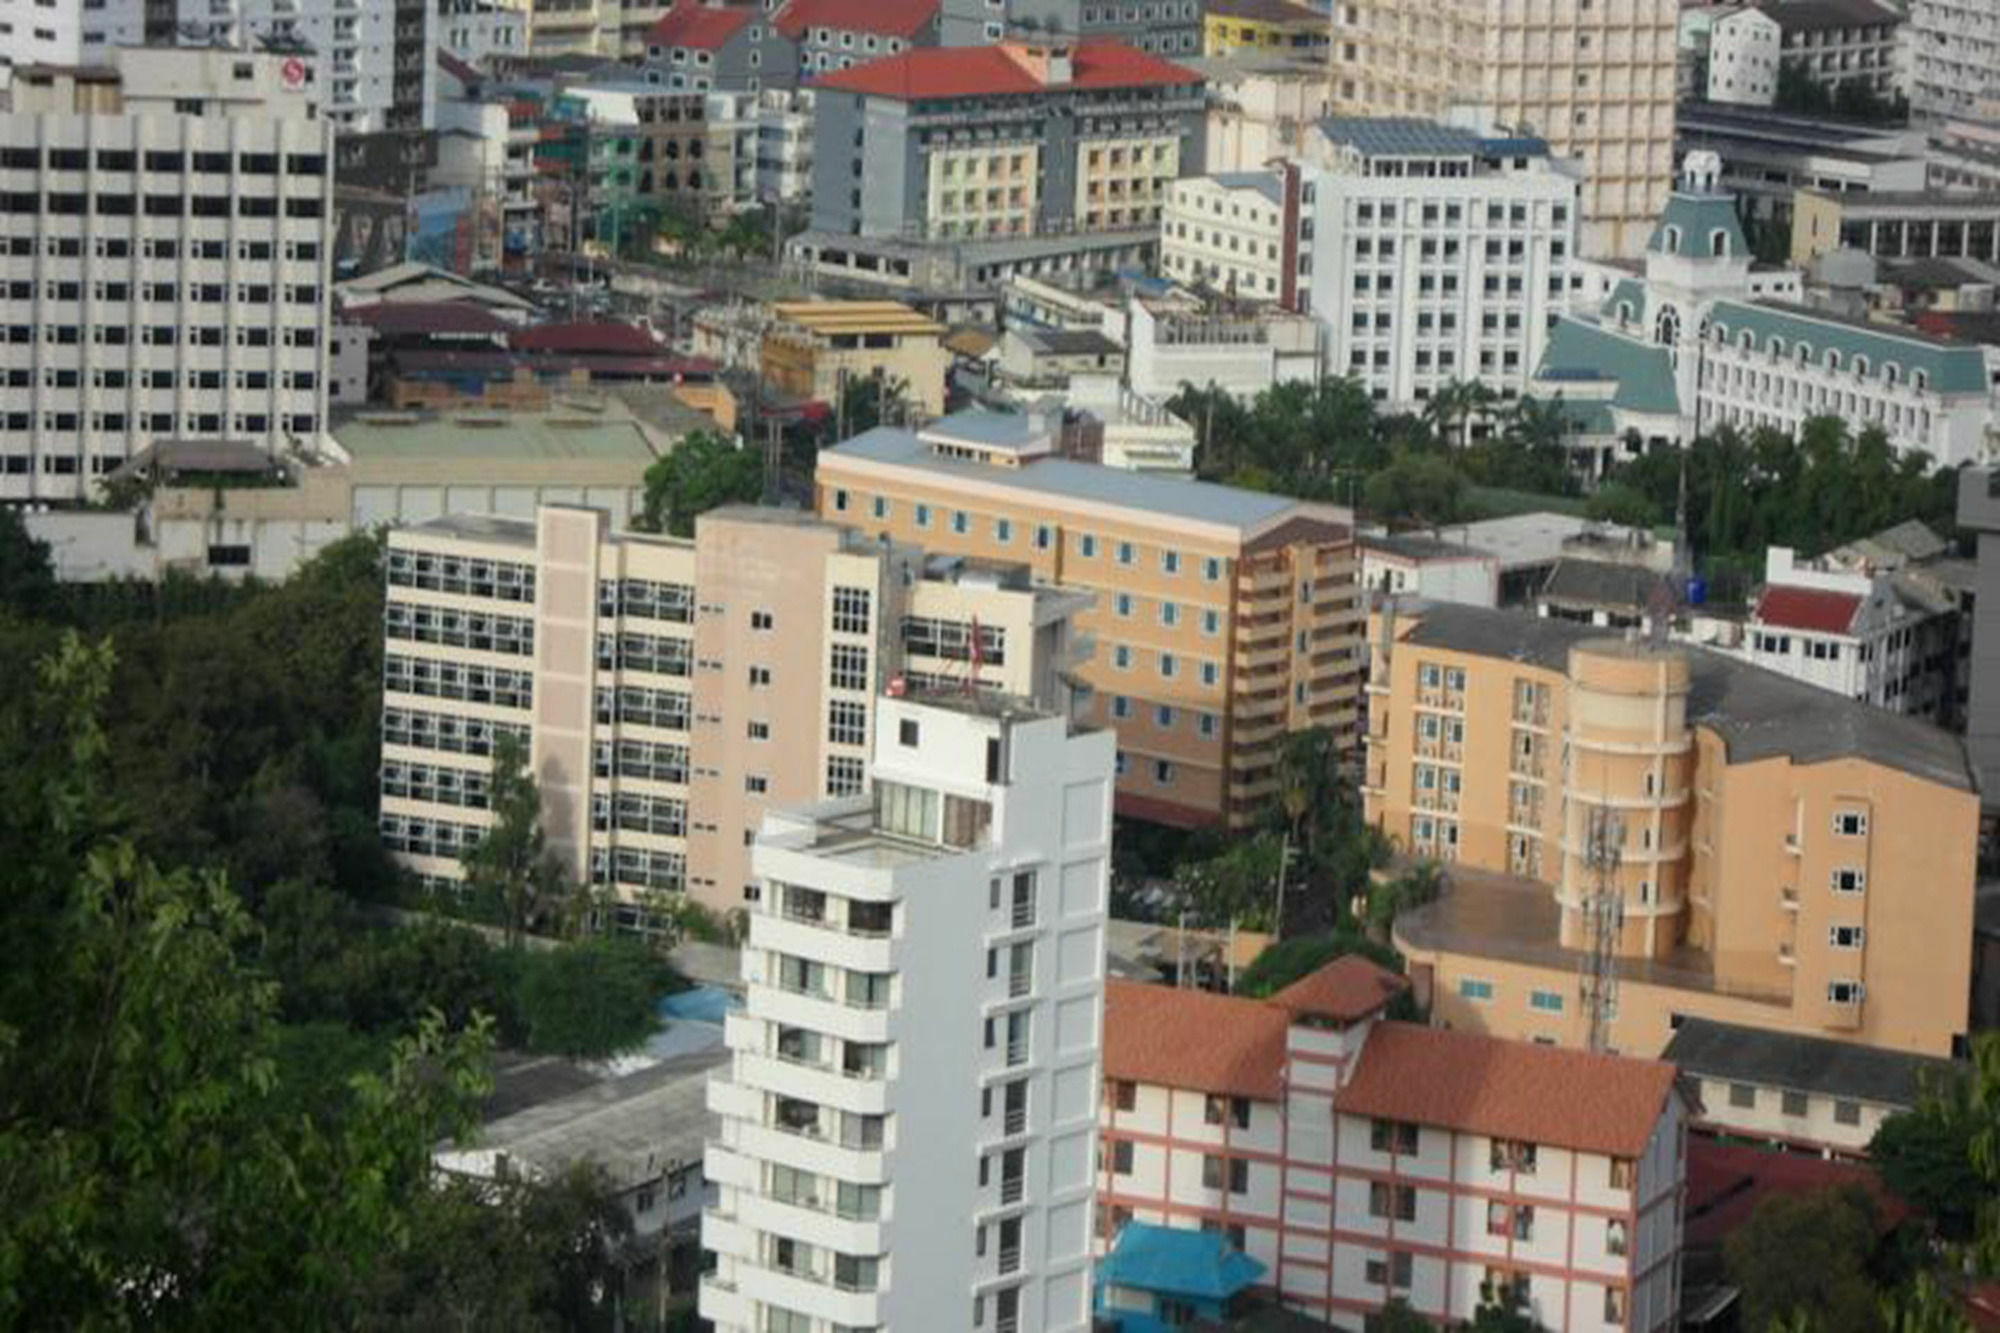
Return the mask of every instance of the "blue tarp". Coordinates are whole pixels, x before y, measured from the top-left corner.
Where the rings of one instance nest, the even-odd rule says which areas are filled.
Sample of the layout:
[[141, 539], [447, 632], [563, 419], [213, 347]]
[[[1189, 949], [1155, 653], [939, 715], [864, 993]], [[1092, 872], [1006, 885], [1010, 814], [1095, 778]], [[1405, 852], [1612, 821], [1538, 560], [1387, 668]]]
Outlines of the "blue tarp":
[[1121, 1229], [1112, 1251], [1100, 1267], [1100, 1282], [1160, 1294], [1224, 1302], [1254, 1283], [1266, 1270], [1262, 1263], [1228, 1247], [1221, 1233], [1130, 1222]]
[[660, 1017], [670, 1022], [678, 1020], [704, 1022], [721, 1025], [727, 1012], [742, 1009], [742, 999], [722, 987], [703, 986], [676, 993], [661, 1000], [658, 1007]]

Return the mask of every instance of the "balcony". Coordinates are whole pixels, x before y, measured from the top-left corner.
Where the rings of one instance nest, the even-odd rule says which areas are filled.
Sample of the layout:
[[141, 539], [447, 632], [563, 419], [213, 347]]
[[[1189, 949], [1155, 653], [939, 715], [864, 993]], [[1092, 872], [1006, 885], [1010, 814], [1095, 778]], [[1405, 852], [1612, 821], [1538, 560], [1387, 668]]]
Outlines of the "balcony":
[[1780, 889], [1780, 904], [1783, 910], [1789, 913], [1795, 914], [1799, 911], [1800, 903], [1798, 890], [1794, 887], [1787, 886]]
[[1010, 972], [1008, 980], [1008, 998], [1015, 999], [1026, 997], [1031, 991], [1033, 983], [1032, 973], [1027, 971]]
[[998, 1256], [998, 1272], [1002, 1275], [1008, 1275], [1019, 1271], [1021, 1262], [1021, 1249], [1018, 1245], [1001, 1249]]
[[1011, 1068], [1026, 1064], [1029, 1058], [1030, 1050], [1030, 1040], [1023, 1039], [1010, 1039], [1005, 1045], [1005, 1060], [1007, 1067]]
[[1028, 1119], [1026, 1107], [1011, 1107], [1006, 1110], [1003, 1119], [1003, 1134], [1008, 1137], [1018, 1136], [1027, 1132]]
[[1019, 1204], [1024, 1199], [1024, 1184], [1025, 1178], [1022, 1174], [1002, 1178], [999, 1191], [999, 1200], [1002, 1207]]

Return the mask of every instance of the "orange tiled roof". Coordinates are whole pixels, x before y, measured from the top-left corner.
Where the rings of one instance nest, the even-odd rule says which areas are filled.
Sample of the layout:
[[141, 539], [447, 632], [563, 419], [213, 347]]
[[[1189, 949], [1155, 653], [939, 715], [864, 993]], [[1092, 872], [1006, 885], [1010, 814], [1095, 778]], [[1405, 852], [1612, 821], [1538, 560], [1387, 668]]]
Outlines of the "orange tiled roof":
[[913, 39], [938, 16], [940, 0], [792, 0], [775, 18], [774, 27], [784, 36], [796, 40], [809, 29], [817, 27]]
[[1000, 45], [968, 47], [922, 47], [817, 77], [810, 86], [908, 101], [1060, 91], [1070, 88], [1104, 89], [1195, 84], [1202, 80], [1195, 72], [1114, 41], [1081, 43], [1072, 50], [1069, 82], [1051, 85], [1035, 74], [1028, 63]]
[[1104, 1066], [1106, 1078], [1266, 1100], [1279, 1099], [1289, 1012], [1264, 1001], [1203, 991], [1112, 979], [1105, 987]]
[[1676, 1069], [1667, 1063], [1508, 1041], [1476, 1034], [1387, 1021], [1371, 1031], [1349, 1082], [1334, 1096], [1336, 1110], [1355, 1115], [1392, 1119], [1483, 1135], [1623, 1157], [1641, 1156], [1668, 1097], [1675, 1094]]
[[1278, 992], [1272, 1002], [1294, 1014], [1312, 1015], [1347, 1025], [1382, 1009], [1409, 984], [1404, 978], [1359, 955], [1344, 955]]
[[680, 0], [650, 29], [649, 44], [664, 48], [720, 49], [761, 12], [753, 5], [710, 5], [697, 0]]

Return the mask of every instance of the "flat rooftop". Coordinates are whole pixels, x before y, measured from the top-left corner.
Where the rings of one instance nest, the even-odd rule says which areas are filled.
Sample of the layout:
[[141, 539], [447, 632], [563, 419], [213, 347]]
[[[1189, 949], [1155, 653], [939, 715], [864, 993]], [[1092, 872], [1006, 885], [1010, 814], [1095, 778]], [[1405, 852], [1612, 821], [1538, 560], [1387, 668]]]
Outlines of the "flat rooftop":
[[[1396, 922], [1395, 935], [1411, 948], [1514, 962], [1579, 976], [1587, 961], [1585, 952], [1560, 946], [1560, 911], [1551, 886], [1535, 881], [1460, 865], [1447, 866], [1444, 892], [1434, 901], [1404, 913]], [[1787, 988], [1761, 988], [1718, 978], [1709, 955], [1684, 946], [1662, 959], [1623, 958], [1616, 961], [1620, 980], [1725, 995], [1788, 1008], [1792, 999]]]
[[972, 482], [1008, 488], [1031, 496], [1045, 496], [1141, 511], [1161, 517], [1225, 526], [1247, 535], [1306, 507], [1297, 499], [1199, 481], [1152, 475], [1060, 458], [1042, 458], [1016, 468], [937, 456], [917, 433], [893, 427], [878, 427], [826, 451], [824, 457], [886, 464], [921, 472], [946, 482]]
[[365, 412], [335, 425], [331, 432], [339, 447], [357, 460], [564, 461], [628, 462], [641, 467], [657, 457], [639, 422], [623, 409], [558, 407], [543, 412], [457, 411], [449, 413]]

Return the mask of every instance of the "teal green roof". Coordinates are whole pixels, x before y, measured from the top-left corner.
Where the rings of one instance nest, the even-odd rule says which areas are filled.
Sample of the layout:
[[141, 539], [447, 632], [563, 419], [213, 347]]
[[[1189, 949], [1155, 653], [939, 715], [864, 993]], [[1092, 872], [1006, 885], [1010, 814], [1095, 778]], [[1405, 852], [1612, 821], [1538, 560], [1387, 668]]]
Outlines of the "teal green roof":
[[1099, 1269], [1102, 1280], [1112, 1285], [1161, 1294], [1224, 1302], [1252, 1284], [1265, 1273], [1265, 1265], [1227, 1246], [1221, 1233], [1129, 1222], [1120, 1230], [1111, 1253], [1103, 1261]]
[[1666, 348], [1646, 343], [1598, 325], [1564, 316], [1551, 331], [1537, 379], [1550, 381], [1615, 382], [1618, 386], [1610, 401], [1613, 408], [1638, 413], [1664, 415], [1680, 413], [1674, 373]]
[[[1674, 254], [1693, 259], [1749, 256], [1750, 249], [1737, 214], [1733, 196], [1721, 194], [1695, 194], [1676, 191], [1672, 194], [1648, 243], [1648, 251], [1660, 254]], [[1719, 231], [1726, 245], [1726, 250], [1718, 250], [1716, 240]]]
[[1620, 302], [1629, 303], [1632, 311], [1631, 320], [1641, 323], [1645, 322], [1647, 307], [1647, 296], [1644, 284], [1636, 278], [1625, 278], [1615, 284], [1601, 309], [1601, 314], [1607, 319], [1616, 319]]
[[1871, 376], [1880, 376], [1885, 365], [1893, 363], [1906, 383], [1916, 371], [1922, 371], [1932, 391], [1948, 394], [1988, 392], [1983, 349], [1976, 346], [1941, 342], [1915, 331], [1855, 321], [1782, 303], [1721, 301], [1710, 313], [1710, 332], [1720, 340], [1735, 341], [1746, 331], [1752, 334], [1759, 349], [1768, 349], [1773, 338], [1781, 341], [1786, 357], [1794, 357], [1801, 342], [1812, 349], [1813, 360], [1823, 363], [1828, 351], [1839, 352], [1843, 366], [1851, 367], [1856, 357], [1867, 357]]

